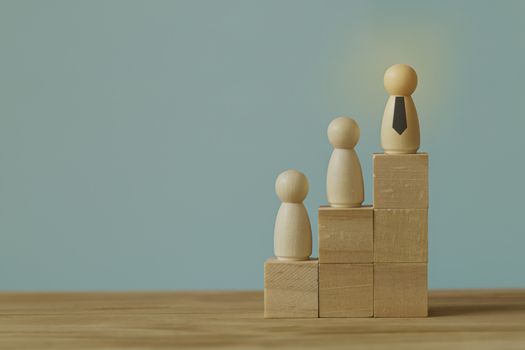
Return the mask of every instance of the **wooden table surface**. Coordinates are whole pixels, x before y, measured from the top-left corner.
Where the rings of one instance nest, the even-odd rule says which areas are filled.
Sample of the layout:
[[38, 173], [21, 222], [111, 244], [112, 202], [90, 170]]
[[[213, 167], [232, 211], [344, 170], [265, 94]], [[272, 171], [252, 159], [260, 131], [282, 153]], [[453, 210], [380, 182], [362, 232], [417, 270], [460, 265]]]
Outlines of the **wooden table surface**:
[[429, 293], [430, 317], [421, 319], [307, 319], [279, 320], [263, 318], [263, 292], [174, 292], [74, 293], [0, 293], [0, 349], [121, 349], [202, 348], [253, 349], [257, 348], [394, 349], [525, 349], [525, 290], [490, 290], [458, 291], [436, 291]]

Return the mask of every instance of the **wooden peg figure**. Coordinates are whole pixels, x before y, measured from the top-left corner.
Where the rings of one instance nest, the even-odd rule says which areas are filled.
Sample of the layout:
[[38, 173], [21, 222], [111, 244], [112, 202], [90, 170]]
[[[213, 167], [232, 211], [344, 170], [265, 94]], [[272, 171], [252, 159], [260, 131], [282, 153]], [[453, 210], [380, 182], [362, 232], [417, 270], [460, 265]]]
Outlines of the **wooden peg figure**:
[[287, 170], [280, 174], [277, 178], [275, 185], [276, 194], [282, 202], [276, 218], [274, 233], [274, 254], [280, 260], [308, 260], [312, 252], [312, 246], [311, 227], [308, 213], [303, 203], [308, 193], [309, 187], [308, 180], [304, 174], [296, 170]]
[[381, 145], [386, 154], [407, 154], [416, 153], [420, 145], [420, 134], [418, 116], [411, 94], [415, 91], [417, 84], [417, 74], [413, 68], [404, 64], [395, 64], [387, 69], [384, 75], [384, 86], [390, 95], [385, 108], [382, 122], [381, 133]]
[[332, 207], [349, 208], [360, 207], [364, 199], [364, 185], [362, 171], [359, 159], [354, 149], [359, 140], [360, 134], [360, 129], [357, 123], [353, 119], [345, 117], [340, 117], [333, 120], [329, 125], [327, 133], [329, 141], [334, 148], [328, 166], [326, 187], [328, 204]]

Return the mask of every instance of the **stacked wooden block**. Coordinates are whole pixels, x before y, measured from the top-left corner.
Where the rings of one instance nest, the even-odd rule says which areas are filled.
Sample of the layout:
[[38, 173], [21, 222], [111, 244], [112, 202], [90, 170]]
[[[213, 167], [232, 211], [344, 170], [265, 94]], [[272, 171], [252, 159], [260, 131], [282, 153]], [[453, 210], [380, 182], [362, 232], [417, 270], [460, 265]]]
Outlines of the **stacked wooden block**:
[[374, 173], [374, 205], [355, 208], [338, 208], [323, 206], [318, 209], [319, 260], [297, 261], [268, 260], [265, 265], [265, 317], [275, 318], [310, 317], [427, 317], [428, 209], [428, 155], [424, 153], [414, 154], [377, 154], [373, 155]]
[[428, 154], [422, 153], [397, 155], [377, 154], [373, 155], [374, 172], [374, 317], [427, 317], [427, 274], [428, 252]]
[[374, 254], [373, 223], [374, 211], [373, 207], [345, 208], [335, 208], [324, 206], [318, 209], [319, 259], [319, 317], [368, 317], [373, 316]]

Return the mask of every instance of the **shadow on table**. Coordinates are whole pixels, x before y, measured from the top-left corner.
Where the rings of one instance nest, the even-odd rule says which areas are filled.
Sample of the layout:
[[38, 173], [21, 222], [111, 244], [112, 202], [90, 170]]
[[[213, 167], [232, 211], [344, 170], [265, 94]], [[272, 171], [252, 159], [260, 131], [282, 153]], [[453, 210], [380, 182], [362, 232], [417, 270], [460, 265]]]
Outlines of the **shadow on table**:
[[474, 314], [480, 315], [483, 314], [492, 314], [512, 312], [525, 311], [525, 304], [518, 303], [512, 304], [504, 303], [506, 304], [493, 304], [481, 305], [477, 304], [469, 305], [437, 305], [429, 307], [429, 316], [433, 317], [448, 316], [473, 315]]

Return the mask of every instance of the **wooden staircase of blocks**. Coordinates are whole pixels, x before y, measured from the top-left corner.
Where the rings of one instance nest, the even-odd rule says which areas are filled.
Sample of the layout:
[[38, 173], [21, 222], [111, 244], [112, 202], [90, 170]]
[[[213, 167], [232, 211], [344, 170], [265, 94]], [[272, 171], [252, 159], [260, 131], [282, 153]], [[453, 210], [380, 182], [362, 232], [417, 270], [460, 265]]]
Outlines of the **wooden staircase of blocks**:
[[318, 211], [319, 258], [306, 261], [283, 261], [271, 259], [265, 263], [264, 316], [268, 318], [343, 317], [424, 317], [428, 315], [427, 278], [428, 250], [428, 153], [396, 155], [373, 154], [373, 171], [374, 205], [357, 208], [336, 208], [321, 206]]

